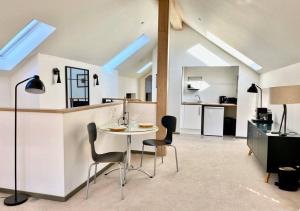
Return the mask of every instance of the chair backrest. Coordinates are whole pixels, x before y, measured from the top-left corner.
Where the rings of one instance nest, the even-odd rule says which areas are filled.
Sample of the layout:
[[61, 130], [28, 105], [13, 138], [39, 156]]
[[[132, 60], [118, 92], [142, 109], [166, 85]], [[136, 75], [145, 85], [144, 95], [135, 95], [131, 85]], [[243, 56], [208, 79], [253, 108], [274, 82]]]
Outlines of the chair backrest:
[[162, 118], [161, 122], [163, 126], [167, 129], [167, 133], [165, 138], [165, 142], [168, 144], [171, 144], [172, 142], [173, 133], [175, 132], [176, 128], [176, 117], [167, 115], [163, 117]]
[[95, 150], [95, 146], [94, 144], [97, 139], [97, 130], [96, 125], [93, 121], [92, 123], [89, 123], [87, 127], [89, 136], [89, 140], [91, 147], [91, 152], [93, 160], [95, 160], [97, 156], [97, 154]]

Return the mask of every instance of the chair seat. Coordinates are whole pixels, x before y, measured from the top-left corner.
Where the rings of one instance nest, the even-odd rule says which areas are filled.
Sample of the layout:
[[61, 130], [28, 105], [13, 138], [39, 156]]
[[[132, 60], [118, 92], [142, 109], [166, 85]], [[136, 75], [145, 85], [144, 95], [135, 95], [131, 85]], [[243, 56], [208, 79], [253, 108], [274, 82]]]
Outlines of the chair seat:
[[158, 146], [169, 145], [164, 141], [166, 140], [161, 141], [163, 140], [150, 139], [145, 140], [143, 141], [143, 145], [152, 146]]
[[109, 153], [97, 154], [97, 155], [93, 160], [96, 162], [103, 163], [107, 163], [111, 162], [115, 163], [120, 162], [124, 162], [125, 154], [122, 152], [107, 152]]

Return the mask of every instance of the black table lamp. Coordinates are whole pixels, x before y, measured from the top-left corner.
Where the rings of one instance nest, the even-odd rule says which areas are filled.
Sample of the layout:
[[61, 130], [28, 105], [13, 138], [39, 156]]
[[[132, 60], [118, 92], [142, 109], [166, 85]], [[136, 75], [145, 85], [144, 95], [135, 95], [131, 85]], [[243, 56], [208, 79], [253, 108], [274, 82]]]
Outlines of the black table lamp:
[[22, 194], [17, 192], [17, 89], [19, 85], [27, 81], [29, 82], [26, 84], [25, 91], [30, 93], [37, 94], [41, 94], [45, 92], [45, 87], [43, 83], [39, 78], [40, 77], [36, 75], [34, 76], [26, 79], [18, 83], [15, 87], [15, 135], [14, 133], [15, 139], [15, 166], [15, 186], [14, 195], [8, 197], [4, 199], [4, 204], [8, 206], [13, 206], [21, 204], [27, 201], [28, 198], [27, 195]]
[[252, 84], [248, 89], [247, 92], [252, 93], [258, 93], [258, 88], [260, 91], [260, 106], [262, 109], [262, 91], [261, 87], [260, 87], [257, 85], [253, 83]]

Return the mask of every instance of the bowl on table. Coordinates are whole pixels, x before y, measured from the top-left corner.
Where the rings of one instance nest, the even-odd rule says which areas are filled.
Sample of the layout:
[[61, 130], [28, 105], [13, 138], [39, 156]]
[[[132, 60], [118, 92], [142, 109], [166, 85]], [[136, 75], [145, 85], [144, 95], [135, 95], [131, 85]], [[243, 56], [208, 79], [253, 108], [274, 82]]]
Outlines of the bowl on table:
[[154, 126], [152, 123], [139, 123], [139, 127], [144, 128], [150, 128]]
[[126, 130], [127, 128], [124, 126], [115, 126], [117, 127], [113, 127], [109, 128], [110, 131], [115, 132], [121, 132]]

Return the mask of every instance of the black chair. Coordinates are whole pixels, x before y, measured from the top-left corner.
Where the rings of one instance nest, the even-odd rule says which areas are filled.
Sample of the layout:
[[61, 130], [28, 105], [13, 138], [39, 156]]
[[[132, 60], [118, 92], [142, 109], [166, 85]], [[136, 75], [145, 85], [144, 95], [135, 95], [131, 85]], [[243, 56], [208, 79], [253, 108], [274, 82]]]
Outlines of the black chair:
[[[173, 147], [175, 151], [176, 165], [177, 172], [179, 171], [178, 166], [177, 151], [175, 146], [173, 144], [172, 146], [173, 134], [176, 129], [176, 117], [172, 116], [164, 116], [161, 121], [162, 125], [167, 129], [167, 133], [165, 139], [161, 140], [151, 139], [145, 140], [143, 141], [142, 154], [141, 158], [140, 167], [142, 167], [143, 160], [144, 148], [145, 145], [150, 146], [154, 146], [155, 148], [154, 168], [154, 171], [152, 177], [154, 177], [156, 173], [156, 165], [157, 151], [157, 147], [162, 146], [168, 146]], [[163, 162], [163, 155], [162, 158], [162, 164]]]
[[[89, 123], [87, 127], [89, 136], [89, 141], [91, 146], [91, 150], [92, 158], [94, 162], [89, 167], [87, 181], [87, 183], [86, 200], [88, 197], [89, 184], [91, 167], [95, 165], [94, 183], [96, 183], [97, 164], [102, 163], [119, 163], [120, 175], [121, 200], [122, 199], [124, 198], [123, 191], [123, 187], [125, 175], [125, 154], [122, 152], [110, 152], [102, 154], [97, 154], [95, 150], [95, 144], [94, 144], [97, 139], [97, 131], [96, 124], [94, 123]], [[123, 173], [122, 168], [124, 171]], [[123, 163], [123, 167], [122, 166]]]

